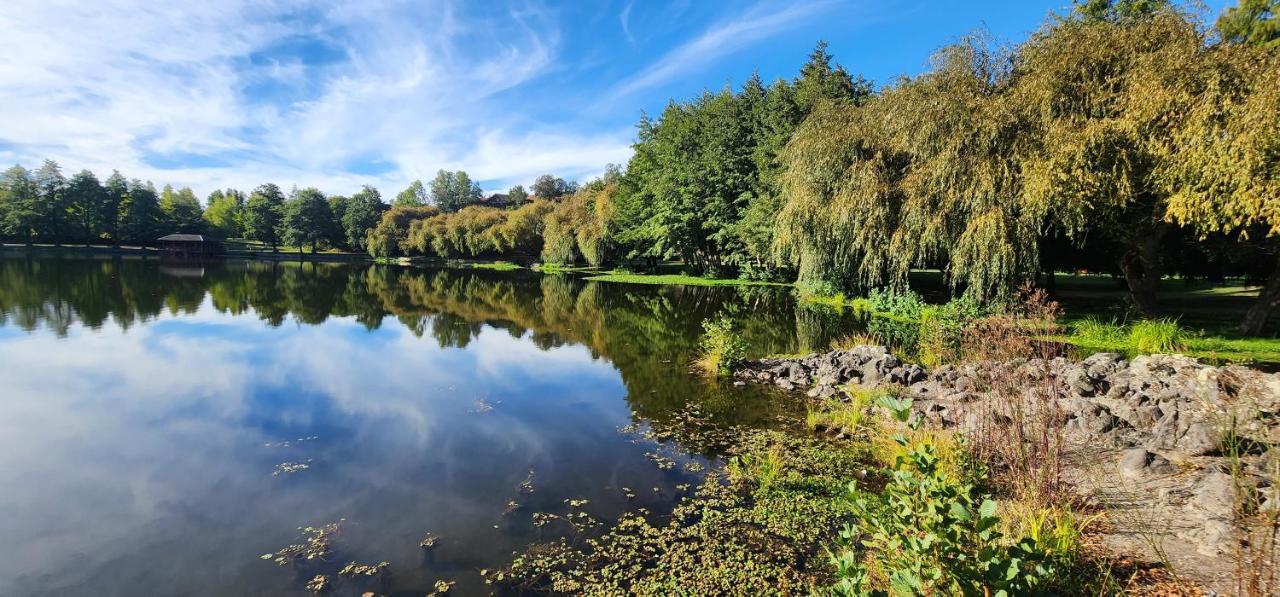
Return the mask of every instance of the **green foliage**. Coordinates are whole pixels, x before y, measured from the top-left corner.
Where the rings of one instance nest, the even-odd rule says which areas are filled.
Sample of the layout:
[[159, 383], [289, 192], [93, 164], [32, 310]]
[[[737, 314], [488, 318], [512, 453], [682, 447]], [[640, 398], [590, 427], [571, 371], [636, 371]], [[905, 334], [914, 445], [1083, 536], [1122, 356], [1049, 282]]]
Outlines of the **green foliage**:
[[910, 289], [898, 289], [887, 287], [872, 289], [866, 297], [869, 306], [874, 312], [893, 315], [901, 318], [912, 319], [919, 319], [926, 306], [924, 299], [917, 293]]
[[[550, 174], [545, 174], [538, 177], [535, 181], [532, 187], [532, 193], [535, 198], [549, 201], [557, 199], [576, 191], [571, 184], [567, 182], [563, 179]], [[523, 193], [523, 187], [518, 188]]]
[[774, 458], [779, 471], [770, 483], [726, 483], [720, 475], [712, 472], [695, 492], [681, 500], [669, 517], [647, 517], [634, 513], [625, 514], [601, 537], [576, 545], [563, 541], [537, 545], [517, 555], [508, 567], [486, 573], [486, 579], [503, 588], [562, 594], [599, 595], [756, 595], [813, 593], [830, 578], [830, 571], [821, 557], [821, 542], [849, 514], [842, 498], [843, 480], [861, 469], [860, 453], [852, 447], [790, 436], [782, 433], [747, 430], [731, 449], [731, 456], [752, 461]]
[[1226, 8], [1215, 24], [1216, 29], [1223, 40], [1233, 43], [1257, 45], [1272, 48], [1280, 47], [1280, 0], [1240, 0], [1236, 6]]
[[314, 254], [320, 240], [328, 240], [336, 227], [334, 216], [325, 195], [315, 188], [307, 188], [297, 192], [284, 206], [284, 214], [281, 222], [283, 243], [301, 248], [309, 244]]
[[1173, 319], [1140, 320], [1129, 325], [1122, 325], [1115, 322], [1104, 322], [1091, 317], [1072, 324], [1072, 332], [1071, 341], [1093, 350], [1111, 350], [1125, 353], [1130, 356], [1145, 354], [1165, 354], [1185, 351], [1191, 336]]
[[465, 207], [478, 202], [481, 197], [481, 190], [478, 184], [471, 180], [468, 174], [464, 171], [452, 172], [440, 169], [430, 184], [430, 196], [435, 205], [444, 212], [455, 212]]
[[163, 214], [162, 231], [166, 233], [172, 232], [198, 234], [204, 232], [205, 226], [202, 209], [198, 200], [191, 189], [184, 187], [176, 192], [171, 185], [166, 185], [161, 192], [159, 206], [160, 210]]
[[420, 180], [415, 179], [409, 186], [398, 194], [392, 205], [396, 207], [416, 207], [426, 205], [430, 198], [426, 189]]
[[795, 82], [779, 81], [767, 88], [754, 76], [737, 93], [730, 89], [705, 93], [691, 102], [670, 103], [655, 122], [644, 116], [640, 122], [635, 152], [620, 187], [614, 221], [618, 231], [616, 240], [631, 259], [663, 259], [679, 257], [698, 270], [718, 270], [750, 262], [758, 267], [771, 260], [773, 218], [780, 204], [776, 182], [781, 166], [777, 156], [805, 115], [826, 101], [855, 102], [870, 94], [867, 84], [855, 80], [841, 68], [832, 66], [824, 45], [820, 45]]
[[269, 244], [274, 252], [283, 236], [284, 196], [276, 185], [268, 183], [257, 187], [249, 197], [241, 218], [241, 223], [246, 238]]
[[153, 185], [135, 179], [129, 181], [119, 207], [119, 238], [124, 241], [141, 244], [149, 244], [162, 235], [161, 231], [164, 224], [165, 214], [161, 209], [158, 195]]
[[775, 445], [764, 451], [757, 453], [750, 453], [732, 457], [725, 468], [731, 481], [742, 483], [746, 482], [753, 483], [761, 490], [767, 490], [782, 476], [784, 468], [784, 458], [781, 445]]
[[368, 232], [365, 241], [365, 246], [370, 255], [381, 258], [401, 256], [407, 252], [405, 244], [408, 240], [410, 229], [413, 223], [439, 214], [439, 210], [431, 206], [421, 205], [413, 206], [397, 205], [382, 213], [376, 226]]
[[35, 232], [35, 227], [40, 217], [39, 189], [28, 171], [20, 165], [15, 165], [0, 175], [0, 230], [5, 234], [21, 238], [30, 243]]
[[343, 233], [341, 240], [346, 247], [352, 250], [368, 249], [365, 244], [367, 235], [379, 222], [383, 213], [389, 208], [382, 202], [380, 194], [376, 188], [366, 185], [361, 191], [353, 195], [349, 200], [339, 222]]
[[226, 191], [216, 190], [209, 195], [203, 215], [207, 228], [213, 233], [223, 238], [241, 237], [245, 236], [242, 222], [244, 217], [245, 201], [244, 194], [233, 189], [227, 189]]
[[[1058, 565], [1030, 536], [1007, 540], [1002, 534], [995, 500], [976, 491], [972, 480], [951, 476], [942, 469], [934, 446], [926, 443], [913, 444], [901, 433], [893, 438], [904, 450], [886, 472], [890, 480], [880, 492], [866, 492], [851, 481], [847, 496], [852, 522], [839, 532], [838, 551], [832, 555], [838, 581], [832, 592], [842, 595], [919, 595], [924, 594], [1017, 595], [1044, 592], [1061, 572]], [[903, 424], [910, 418], [910, 400], [882, 399], [881, 403]]]
[[746, 345], [734, 324], [733, 320], [727, 317], [721, 317], [717, 319], [708, 319], [703, 322], [704, 335], [701, 344], [703, 354], [699, 363], [706, 372], [720, 376], [730, 376], [735, 366], [739, 364], [746, 354]]
[[1128, 343], [1131, 351], [1144, 354], [1163, 353], [1171, 353], [1181, 351], [1184, 346], [1183, 338], [1185, 333], [1174, 319], [1159, 319], [1157, 320], [1146, 320], [1135, 323], [1130, 328]]
[[115, 219], [108, 205], [106, 191], [93, 173], [87, 170], [83, 170], [71, 178], [66, 191], [69, 215], [77, 227], [83, 242], [87, 244], [99, 238], [111, 222]]
[[524, 205], [529, 200], [530, 196], [529, 194], [522, 185], [515, 185], [509, 189], [507, 194], [508, 200], [513, 205], [517, 207]]

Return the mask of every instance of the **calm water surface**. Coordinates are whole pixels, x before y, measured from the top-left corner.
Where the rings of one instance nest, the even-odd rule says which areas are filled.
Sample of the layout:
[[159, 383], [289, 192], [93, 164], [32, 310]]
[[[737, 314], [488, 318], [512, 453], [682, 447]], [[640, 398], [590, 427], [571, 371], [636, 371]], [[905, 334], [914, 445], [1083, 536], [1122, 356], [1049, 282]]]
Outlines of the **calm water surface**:
[[[737, 316], [755, 353], [794, 352], [822, 347], [847, 324], [831, 312], [797, 307], [784, 289], [621, 286], [539, 274], [288, 263], [233, 262], [200, 268], [139, 259], [37, 258], [11, 253], [0, 260], [0, 595], [177, 595], [306, 594], [303, 584], [315, 573], [334, 573], [347, 562], [390, 562], [391, 575], [372, 584], [343, 581], [331, 593], [425, 594], [438, 579], [455, 580], [457, 594], [488, 593], [476, 570], [503, 565], [515, 550], [565, 534], [565, 528], [532, 526], [532, 512], [566, 513], [565, 499], [589, 499], [586, 511], [607, 524], [627, 509], [647, 508], [660, 517], [699, 475], [684, 463], [715, 464], [718, 446], [682, 436], [671, 423], [695, 411], [712, 426], [768, 425], [795, 409], [764, 389], [711, 382], [689, 373], [702, 320], [722, 312]], [[341, 535], [330, 560], [308, 568], [281, 567], [259, 557], [299, 540], [298, 527], [342, 520]], [[428, 532], [442, 539], [429, 553], [417, 545]], [[650, 454], [673, 458], [680, 466], [659, 469]], [[522, 496], [517, 487], [532, 474], [534, 492]], [[277, 472], [284, 463], [306, 463], [304, 470]], [[660, 443], [632, 430], [659, 432]]]

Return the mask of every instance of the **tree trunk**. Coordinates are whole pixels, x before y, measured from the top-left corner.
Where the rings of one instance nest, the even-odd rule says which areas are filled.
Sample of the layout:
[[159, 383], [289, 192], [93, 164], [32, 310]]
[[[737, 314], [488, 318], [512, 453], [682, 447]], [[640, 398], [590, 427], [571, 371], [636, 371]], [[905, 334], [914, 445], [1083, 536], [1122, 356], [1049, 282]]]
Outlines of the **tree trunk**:
[[1171, 228], [1169, 224], [1161, 222], [1156, 224], [1155, 228], [1136, 245], [1131, 247], [1121, 256], [1119, 264], [1131, 294], [1138, 309], [1143, 315], [1152, 315], [1158, 310], [1157, 291], [1163, 272], [1161, 256], [1162, 241]]
[[1277, 255], [1276, 264], [1272, 272], [1261, 290], [1258, 298], [1248, 310], [1238, 328], [1241, 334], [1254, 336], [1261, 335], [1272, 313], [1280, 303], [1280, 255]]

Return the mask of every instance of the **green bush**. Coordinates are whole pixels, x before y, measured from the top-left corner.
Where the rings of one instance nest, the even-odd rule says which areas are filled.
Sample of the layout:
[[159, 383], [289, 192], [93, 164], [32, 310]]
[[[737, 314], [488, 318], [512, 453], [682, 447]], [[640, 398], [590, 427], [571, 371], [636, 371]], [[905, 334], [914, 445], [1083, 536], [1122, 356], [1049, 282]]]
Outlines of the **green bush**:
[[926, 305], [922, 297], [917, 293], [909, 289], [901, 290], [890, 288], [878, 288], [870, 291], [867, 296], [867, 300], [874, 311], [882, 313], [887, 313], [906, 319], [918, 319], [923, 311]]
[[704, 335], [701, 342], [703, 353], [699, 363], [707, 372], [722, 376], [732, 375], [733, 368], [739, 364], [745, 355], [746, 349], [746, 342], [742, 340], [731, 319], [727, 317], [721, 317], [714, 320], [703, 321]]
[[[901, 432], [893, 437], [905, 449], [886, 472], [890, 480], [881, 492], [862, 491], [854, 481], [849, 484], [847, 498], [854, 522], [845, 526], [838, 536], [839, 550], [831, 555], [839, 579], [831, 591], [838, 595], [920, 595], [924, 594], [985, 595], [1031, 594], [1043, 591], [1058, 573], [1056, 563], [1041, 550], [1030, 536], [1009, 542], [1002, 534], [995, 500], [978, 493], [971, 481], [943, 473], [935, 447], [927, 442], [914, 445]], [[910, 417], [910, 400], [882, 399], [881, 404], [905, 424]], [[919, 428], [918, 417], [910, 427]]]

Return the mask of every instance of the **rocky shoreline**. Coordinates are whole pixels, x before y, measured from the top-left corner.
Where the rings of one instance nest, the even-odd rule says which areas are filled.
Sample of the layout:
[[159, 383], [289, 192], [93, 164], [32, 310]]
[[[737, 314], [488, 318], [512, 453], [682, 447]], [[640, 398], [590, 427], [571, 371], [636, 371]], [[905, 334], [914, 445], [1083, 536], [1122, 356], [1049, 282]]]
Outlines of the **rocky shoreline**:
[[895, 386], [914, 400], [912, 409], [932, 425], [975, 433], [1012, 433], [1032, 424], [1057, 429], [1067, 446], [1062, 478], [1076, 493], [1107, 510], [1110, 528], [1105, 541], [1119, 553], [1150, 556], [1168, 562], [1212, 590], [1231, 591], [1233, 569], [1222, 559], [1250, 548], [1239, 532], [1242, 499], [1255, 511], [1280, 510], [1276, 455], [1267, 452], [1280, 443], [1280, 375], [1238, 366], [1213, 367], [1181, 355], [1150, 355], [1127, 359], [1115, 353], [1099, 353], [1077, 362], [1062, 357], [940, 366], [932, 370], [902, 361], [882, 346], [864, 345], [823, 354], [747, 361], [734, 371], [739, 382], [768, 383], [815, 398], [844, 397], [841, 386]]

